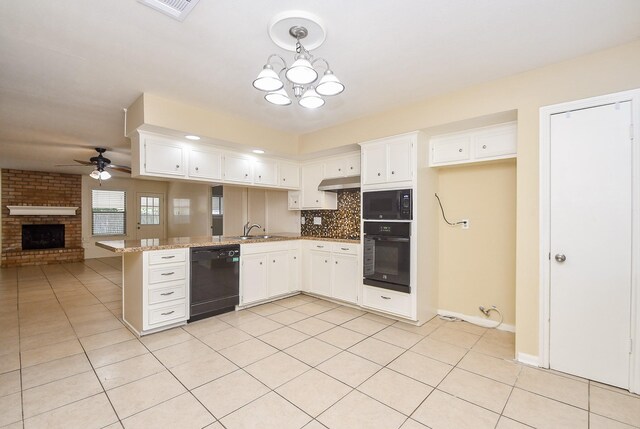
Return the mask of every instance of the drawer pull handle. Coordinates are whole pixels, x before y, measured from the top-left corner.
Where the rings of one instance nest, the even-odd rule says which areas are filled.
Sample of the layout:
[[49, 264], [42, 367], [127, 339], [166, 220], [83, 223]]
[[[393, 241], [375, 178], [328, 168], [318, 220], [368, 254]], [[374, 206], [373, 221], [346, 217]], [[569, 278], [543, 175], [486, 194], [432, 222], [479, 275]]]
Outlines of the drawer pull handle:
[[172, 314], [176, 311], [173, 310], [165, 313], [161, 313], [161, 315], [165, 315], [164, 316]]
[[391, 298], [386, 296], [382, 296], [381, 294], [381, 298], [386, 300], [390, 300]]
[[176, 273], [174, 272], [169, 272], [167, 273], [161, 273], [162, 276], [168, 276], [173, 275]]
[[162, 293], [161, 294], [162, 296], [166, 296], [171, 295], [176, 291], [170, 291], [172, 292]]
[[320, 245], [315, 246], [318, 248], [324, 248], [324, 246]]
[[175, 255], [170, 255], [172, 256], [162, 256], [161, 259], [170, 259], [175, 258]]
[[341, 250], [348, 251], [349, 249], [350, 248], [346, 248], [342, 247]]

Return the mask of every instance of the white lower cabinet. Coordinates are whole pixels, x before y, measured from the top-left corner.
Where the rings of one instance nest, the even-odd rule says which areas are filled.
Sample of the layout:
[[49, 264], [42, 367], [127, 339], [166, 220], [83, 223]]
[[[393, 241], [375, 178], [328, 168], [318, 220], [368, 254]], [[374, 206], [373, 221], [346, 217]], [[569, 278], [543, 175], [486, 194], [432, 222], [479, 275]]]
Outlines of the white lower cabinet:
[[185, 323], [189, 317], [189, 266], [188, 249], [165, 250], [125, 253], [123, 257], [124, 268], [123, 301], [123, 318], [127, 325], [139, 335], [143, 335], [176, 326]]
[[240, 299], [240, 306], [255, 303], [287, 294], [292, 291], [299, 290], [297, 278], [298, 266], [298, 241], [282, 241], [280, 242], [245, 244], [241, 245]]
[[360, 244], [352, 244], [317, 241], [308, 241], [307, 245], [308, 271], [307, 275], [308, 291], [320, 295], [352, 303], [358, 303], [358, 290], [361, 283], [362, 275], [359, 262]]
[[412, 297], [410, 294], [388, 290], [380, 288], [363, 285], [362, 306], [409, 318], [412, 318]]

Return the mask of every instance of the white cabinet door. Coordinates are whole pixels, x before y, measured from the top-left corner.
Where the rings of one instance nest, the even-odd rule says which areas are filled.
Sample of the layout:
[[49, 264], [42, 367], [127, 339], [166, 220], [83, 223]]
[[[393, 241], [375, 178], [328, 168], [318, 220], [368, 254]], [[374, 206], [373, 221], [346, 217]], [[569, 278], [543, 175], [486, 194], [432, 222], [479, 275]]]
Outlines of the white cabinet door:
[[302, 208], [302, 204], [299, 191], [289, 191], [288, 194], [288, 209], [291, 210], [299, 210]]
[[433, 139], [431, 145], [431, 164], [435, 164], [457, 162], [469, 160], [470, 156], [470, 135], [464, 135], [441, 139]]
[[345, 164], [346, 162], [344, 158], [339, 158], [335, 159], [331, 159], [326, 162], [324, 166], [325, 171], [324, 172], [324, 178], [336, 178], [345, 176]]
[[258, 184], [269, 185], [277, 185], [277, 165], [275, 162], [267, 161], [256, 161], [254, 164], [254, 183]]
[[358, 261], [357, 256], [338, 254], [332, 254], [332, 274], [331, 278], [332, 288], [332, 296], [337, 299], [353, 303], [357, 303], [357, 291], [358, 293], [357, 281], [361, 276], [358, 270]]
[[362, 147], [362, 162], [363, 172], [362, 183], [367, 185], [372, 184], [385, 183], [387, 180], [387, 148], [385, 143], [379, 143]]
[[300, 185], [300, 169], [298, 165], [287, 163], [280, 163], [279, 168], [280, 175], [279, 186], [287, 188], [299, 189]]
[[303, 208], [321, 208], [323, 201], [323, 192], [317, 190], [319, 183], [324, 179], [324, 168], [323, 164], [311, 164], [303, 166], [302, 171], [303, 205], [302, 203]]
[[507, 126], [505, 127], [498, 127], [493, 130], [489, 130], [475, 135], [473, 139], [475, 152], [475, 157], [480, 159], [500, 157], [517, 153], [517, 128], [514, 126]]
[[245, 158], [225, 154], [224, 163], [225, 180], [229, 181], [238, 182], [251, 183], [252, 179], [251, 168], [251, 161]]
[[296, 291], [302, 289], [301, 286], [300, 276], [301, 258], [300, 250], [296, 249], [297, 250], [289, 250], [288, 254], [289, 262], [289, 291]]
[[154, 173], [162, 175], [179, 176], [185, 176], [186, 169], [185, 166], [185, 158], [184, 149], [180, 143], [167, 140], [157, 139], [146, 137], [144, 144], [145, 157], [144, 160], [144, 169], [146, 173]]
[[219, 180], [222, 178], [222, 156], [221, 152], [192, 149], [189, 153], [189, 177], [206, 179]]
[[284, 294], [290, 292], [289, 281], [289, 251], [279, 251], [277, 252], [270, 252], [267, 256], [267, 281], [268, 297], [272, 297]]
[[331, 295], [331, 253], [327, 252], [310, 250], [310, 292], [330, 297]]
[[250, 255], [242, 256], [242, 284], [241, 303], [242, 305], [266, 299], [268, 295], [267, 288], [267, 254]]
[[411, 139], [407, 137], [404, 137], [400, 139], [389, 141], [387, 145], [388, 160], [389, 160], [387, 175], [387, 181], [391, 182], [408, 181], [412, 180], [412, 144]]
[[361, 158], [360, 154], [356, 154], [348, 157], [345, 160], [345, 176], [355, 176], [360, 175], [361, 171]]

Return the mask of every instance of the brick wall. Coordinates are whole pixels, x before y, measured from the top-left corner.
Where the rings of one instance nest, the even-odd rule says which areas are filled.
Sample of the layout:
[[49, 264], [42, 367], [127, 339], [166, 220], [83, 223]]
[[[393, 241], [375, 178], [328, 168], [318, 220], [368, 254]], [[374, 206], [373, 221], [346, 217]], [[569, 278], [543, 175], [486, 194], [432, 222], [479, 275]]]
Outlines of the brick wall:
[[[2, 214], [2, 238], [1, 261], [2, 267], [32, 265], [80, 261], [84, 259], [84, 251], [82, 247], [81, 184], [81, 175], [2, 169], [2, 176], [1, 206]], [[65, 224], [65, 249], [22, 250], [22, 224]], [[79, 207], [75, 216], [10, 216], [7, 205]]]

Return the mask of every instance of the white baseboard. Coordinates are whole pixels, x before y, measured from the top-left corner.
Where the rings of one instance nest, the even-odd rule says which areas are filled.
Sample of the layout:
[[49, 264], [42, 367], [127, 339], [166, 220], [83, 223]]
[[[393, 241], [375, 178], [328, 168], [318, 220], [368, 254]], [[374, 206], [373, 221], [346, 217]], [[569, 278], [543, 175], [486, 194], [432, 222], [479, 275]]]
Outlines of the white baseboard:
[[[490, 319], [467, 315], [460, 313], [453, 312], [439, 309], [437, 312], [439, 315], [446, 316], [450, 316], [455, 317], [474, 324], [484, 327], [494, 327], [497, 321]], [[515, 332], [515, 326], [503, 323], [496, 329], [511, 332]]]
[[538, 367], [540, 363], [539, 357], [537, 356], [519, 352], [518, 354], [517, 352], [516, 360], [521, 363], [532, 366]]

